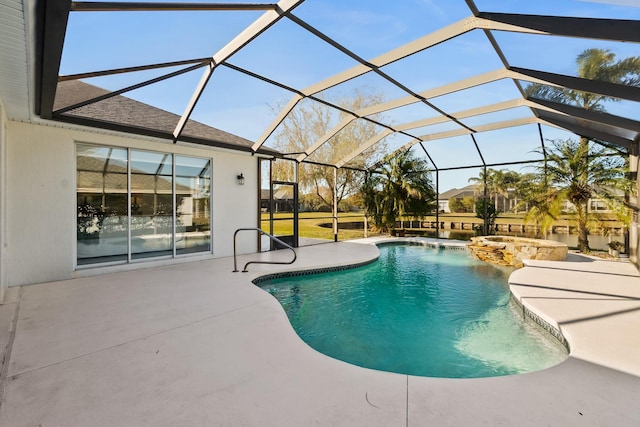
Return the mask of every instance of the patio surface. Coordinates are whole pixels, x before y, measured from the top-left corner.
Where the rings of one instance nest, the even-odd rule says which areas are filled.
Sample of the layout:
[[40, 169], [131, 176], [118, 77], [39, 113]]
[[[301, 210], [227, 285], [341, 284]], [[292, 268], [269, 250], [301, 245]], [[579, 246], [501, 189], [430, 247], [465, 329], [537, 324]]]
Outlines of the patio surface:
[[[445, 379], [418, 377], [369, 370], [329, 358], [313, 350], [298, 338], [278, 302], [249, 281], [266, 272], [350, 264], [372, 260], [379, 252], [368, 240], [317, 245], [298, 249], [298, 260], [293, 266], [251, 265], [248, 273], [233, 273], [232, 258], [192, 262], [10, 289], [0, 312], [0, 346], [6, 358], [0, 379], [0, 426], [389, 426], [460, 425], [640, 426], [640, 281], [636, 268], [627, 263], [572, 256], [566, 262], [533, 262], [511, 275], [512, 292], [524, 305], [560, 329], [571, 344], [571, 357], [550, 369], [521, 375], [480, 379]], [[291, 253], [281, 251], [240, 257], [239, 266], [251, 259], [287, 259]]]

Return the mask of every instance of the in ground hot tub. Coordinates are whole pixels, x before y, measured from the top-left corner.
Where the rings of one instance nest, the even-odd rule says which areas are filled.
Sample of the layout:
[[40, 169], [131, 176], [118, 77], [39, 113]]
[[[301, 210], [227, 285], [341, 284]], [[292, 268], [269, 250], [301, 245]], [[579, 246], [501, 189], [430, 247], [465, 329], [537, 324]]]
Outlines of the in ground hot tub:
[[520, 237], [504, 236], [481, 236], [472, 238], [472, 242], [467, 246], [474, 257], [483, 261], [489, 262], [500, 265], [522, 267], [524, 259], [560, 261], [565, 260], [568, 252], [568, 248], [566, 244], [555, 241]]

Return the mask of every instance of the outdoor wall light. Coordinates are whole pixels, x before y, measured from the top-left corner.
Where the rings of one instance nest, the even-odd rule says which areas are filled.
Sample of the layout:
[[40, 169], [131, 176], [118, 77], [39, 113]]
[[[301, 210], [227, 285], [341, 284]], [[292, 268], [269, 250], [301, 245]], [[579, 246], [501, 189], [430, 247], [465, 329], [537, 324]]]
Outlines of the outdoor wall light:
[[239, 173], [241, 174], [237, 175], [237, 180], [239, 185], [244, 185], [245, 181], [245, 177], [244, 177], [243, 173]]

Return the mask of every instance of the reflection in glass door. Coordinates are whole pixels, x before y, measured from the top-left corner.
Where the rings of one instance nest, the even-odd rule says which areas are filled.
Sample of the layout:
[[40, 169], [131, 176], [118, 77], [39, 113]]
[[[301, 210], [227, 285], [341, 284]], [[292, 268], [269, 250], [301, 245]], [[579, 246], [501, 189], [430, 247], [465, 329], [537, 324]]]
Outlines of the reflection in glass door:
[[119, 262], [126, 261], [128, 256], [128, 153], [126, 149], [78, 144], [77, 149], [77, 258], [78, 266], [98, 262]]
[[211, 250], [210, 233], [210, 205], [211, 183], [211, 161], [207, 159], [182, 156], [176, 156], [176, 185], [176, 254], [184, 254]]
[[173, 255], [173, 158], [171, 154], [131, 150], [131, 228], [131, 253], [132, 259], [146, 258], [150, 256]]
[[168, 257], [211, 252], [211, 194], [212, 164], [210, 159], [123, 148], [97, 146], [79, 143], [77, 147], [77, 262], [78, 266], [102, 263], [120, 263], [155, 257]]

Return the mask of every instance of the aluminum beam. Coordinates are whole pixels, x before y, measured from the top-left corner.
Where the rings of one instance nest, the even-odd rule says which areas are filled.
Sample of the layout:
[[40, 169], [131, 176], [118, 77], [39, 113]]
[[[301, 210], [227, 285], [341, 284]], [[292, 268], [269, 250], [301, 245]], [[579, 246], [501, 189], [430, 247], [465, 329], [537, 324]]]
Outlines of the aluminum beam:
[[517, 78], [531, 81], [542, 82], [556, 86], [587, 92], [594, 93], [610, 97], [623, 99], [640, 102], [640, 87], [630, 86], [603, 81], [593, 80], [541, 71], [515, 67], [509, 69], [521, 76]]
[[[476, 133], [486, 132], [496, 130], [538, 123], [538, 119], [535, 117], [526, 117], [528, 118], [523, 118], [487, 124], [475, 127]], [[465, 129], [455, 130], [442, 132], [420, 136], [419, 139], [424, 142], [450, 138], [453, 137], [462, 136], [471, 134], [472, 133]]]
[[[513, 78], [518, 76], [518, 74], [505, 69], [499, 69], [479, 75], [427, 90], [419, 93], [420, 96], [429, 99], [488, 83], [506, 78]], [[421, 101], [419, 99], [411, 96], [407, 96], [363, 109], [358, 110], [358, 114], [365, 116], [381, 113], [393, 109], [409, 105]], [[542, 83], [545, 81], [539, 81]]]
[[[292, 14], [288, 14], [288, 18], [321, 40], [338, 50], [352, 59], [369, 68], [375, 73], [392, 84], [411, 96], [417, 99], [442, 115], [457, 123], [459, 126], [467, 128], [468, 127], [436, 106], [432, 104], [427, 100], [414, 92], [409, 88], [387, 74], [378, 67], [366, 61], [358, 55], [332, 39]], [[306, 155], [299, 156], [297, 160], [299, 162], [303, 160], [317, 149], [323, 144], [327, 142], [328, 138], [320, 141], [306, 151]], [[470, 132], [474, 130], [469, 128]]]
[[565, 17], [518, 14], [479, 12], [478, 17], [494, 22], [554, 35], [581, 38], [608, 40], [627, 42], [640, 42], [640, 21], [612, 19]]
[[[552, 34], [553, 25], [547, 24], [537, 28], [531, 25], [532, 18], [538, 18], [542, 21], [556, 22], [551, 17], [527, 15], [529, 20], [525, 19], [509, 21], [506, 17], [523, 17], [524, 15], [486, 14], [479, 14], [479, 16], [466, 18], [442, 29], [434, 32], [373, 59], [301, 90], [306, 97], [312, 95], [355, 78], [384, 66], [478, 28], [484, 30], [506, 66], [508, 65], [496, 42], [491, 35], [490, 30], [521, 32], [535, 34]], [[355, 112], [359, 116], [365, 116], [378, 113], [417, 102], [424, 102], [431, 106], [427, 100], [431, 98], [480, 84], [488, 83], [491, 79], [483, 79], [481, 75], [474, 78], [452, 84], [448, 92], [427, 91], [402, 98]], [[493, 80], [509, 77], [513, 78], [522, 93], [522, 89], [517, 81], [518, 76], [505, 71], [501, 71], [505, 76], [492, 76]], [[455, 115], [448, 115], [444, 112], [436, 108], [439, 113], [445, 116], [447, 120], [456, 120]], [[586, 20], [579, 23], [593, 23], [598, 26], [603, 20]], [[599, 37], [609, 39], [608, 35], [604, 34]], [[533, 76], [528, 75], [526, 80], [531, 80]], [[476, 84], [468, 83], [476, 79]], [[534, 79], [538, 83], [543, 82], [539, 79]], [[528, 25], [519, 25], [520, 22]], [[597, 33], [594, 38], [599, 38]]]
[[[460, 130], [449, 131], [425, 135], [402, 146], [386, 156], [384, 158], [389, 158], [393, 156], [397, 153], [403, 152], [409, 149], [418, 142], [424, 142], [438, 140], [467, 135], [471, 133], [466, 129], [458, 129]], [[534, 117], [525, 118], [493, 123], [475, 127], [475, 132], [484, 132], [537, 123], [550, 124], [545, 121]], [[380, 162], [371, 167], [376, 167]]]
[[572, 117], [580, 118], [605, 125], [628, 130], [636, 132], [640, 132], [640, 122], [635, 120], [630, 119], [602, 112], [587, 110], [572, 105], [564, 104], [546, 100], [534, 98], [527, 98], [533, 108], [539, 109], [545, 107], [551, 111], [568, 115]]
[[301, 162], [312, 154], [318, 149], [325, 143], [348, 125], [354, 120], [359, 118], [353, 115], [349, 115], [351, 116], [346, 117], [339, 123], [321, 137], [311, 146], [305, 149], [303, 153], [299, 155], [296, 159], [297, 162]]
[[540, 118], [576, 134], [591, 139], [596, 139], [611, 143], [626, 149], [630, 149], [633, 143], [633, 137], [629, 138], [621, 134], [617, 128], [606, 126], [602, 126], [594, 127], [589, 125], [585, 120], [577, 119], [564, 115], [546, 111], [536, 110], [536, 114], [539, 114]]
[[[454, 113], [452, 115], [460, 119], [485, 114], [528, 105], [526, 101], [521, 98], [476, 108]], [[348, 162], [361, 153], [393, 132], [390, 130], [385, 130], [372, 138], [352, 152], [336, 163], [336, 167], [340, 167]], [[398, 125], [393, 127], [398, 131], [403, 131], [443, 123], [449, 121], [446, 117], [440, 116]], [[421, 141], [417, 140], [414, 143]]]
[[[462, 119], [486, 114], [529, 105], [522, 99], [514, 99], [512, 100], [506, 101], [489, 105], [452, 113], [451, 115], [458, 119]], [[395, 126], [396, 129], [404, 131], [421, 127], [443, 123], [449, 120], [445, 117], [434, 117], [431, 118], [420, 120]]]
[[51, 119], [54, 105], [62, 53], [70, 9], [70, 1], [50, 1], [38, 3], [38, 13], [42, 14], [42, 18], [38, 17], [38, 21], [43, 24], [37, 26], [36, 55], [40, 60], [36, 68], [36, 99], [40, 102], [36, 102], [36, 113], [45, 119]]
[[252, 147], [252, 150], [257, 151], [266, 141], [273, 133], [277, 127], [281, 124], [288, 115], [295, 107], [299, 101], [303, 99], [303, 96], [297, 94], [288, 102], [286, 106], [281, 109], [278, 115], [266, 129], [257, 141]]
[[[499, 30], [506, 31], [523, 32], [535, 34], [545, 34], [538, 31], [492, 21], [475, 17], [469, 17], [408, 43], [368, 61], [371, 66], [380, 68], [419, 52], [439, 44], [476, 29]], [[361, 64], [307, 87], [301, 91], [307, 95], [315, 94], [347, 81], [365, 74], [371, 70], [371, 67]]]
[[106, 12], [133, 11], [235, 11], [268, 10], [275, 10], [278, 4], [247, 4], [225, 3], [174, 3], [170, 2], [164, 3], [148, 2], [72, 2], [71, 10], [75, 12]]
[[357, 149], [353, 151], [341, 159], [336, 163], [336, 167], [339, 168], [343, 166], [357, 156], [377, 143], [386, 137], [393, 133], [393, 131], [389, 129], [386, 129], [381, 132], [375, 135], [364, 143], [360, 145]]
[[[524, 80], [535, 83], [564, 87], [596, 93], [608, 96], [622, 98], [640, 102], [640, 88], [606, 82], [597, 81], [521, 68], [513, 67], [509, 69], [499, 69], [425, 91], [418, 94], [424, 98], [429, 99], [507, 78], [518, 80]], [[358, 115], [365, 116], [375, 114], [416, 103], [420, 100], [411, 96], [407, 96], [356, 111]]]
[[206, 64], [197, 63], [196, 65], [164, 75], [115, 91], [87, 100], [68, 106], [59, 109], [53, 112], [53, 115], [57, 115], [69, 111], [94, 103], [102, 101], [122, 94], [134, 90], [180, 75], [196, 70], [206, 65]]
[[210, 62], [210, 58], [200, 58], [188, 60], [177, 61], [146, 65], [97, 71], [69, 75], [59, 76], [58, 82], [91, 78], [133, 72], [150, 70], [164, 68], [186, 65], [201, 63], [203, 66], [209, 62]]
[[173, 133], [173, 138], [174, 144], [179, 139], [186, 124], [205, 88], [217, 65], [225, 61], [277, 22], [286, 14], [305, 1], [303, 0], [281, 0], [278, 4], [276, 9], [267, 11], [238, 35], [234, 39], [212, 56], [210, 65], [203, 75], [183, 113]]

